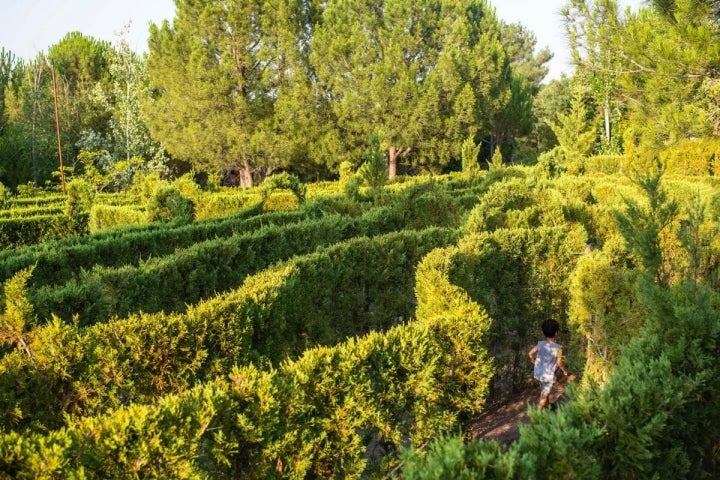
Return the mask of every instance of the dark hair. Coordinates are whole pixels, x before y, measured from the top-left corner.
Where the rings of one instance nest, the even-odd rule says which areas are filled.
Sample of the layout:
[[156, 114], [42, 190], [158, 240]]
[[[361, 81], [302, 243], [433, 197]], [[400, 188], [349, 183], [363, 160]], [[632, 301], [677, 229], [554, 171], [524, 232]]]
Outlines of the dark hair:
[[558, 322], [552, 319], [550, 319], [543, 322], [541, 327], [544, 335], [549, 338], [553, 338], [556, 334], [559, 329], [559, 325]]

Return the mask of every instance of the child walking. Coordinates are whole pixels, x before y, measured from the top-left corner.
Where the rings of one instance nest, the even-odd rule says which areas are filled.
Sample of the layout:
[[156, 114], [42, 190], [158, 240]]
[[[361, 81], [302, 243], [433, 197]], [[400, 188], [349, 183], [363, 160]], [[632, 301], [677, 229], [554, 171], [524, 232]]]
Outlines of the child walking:
[[544, 408], [548, 405], [549, 398], [555, 379], [555, 372], [558, 367], [562, 371], [564, 375], [568, 375], [563, 363], [562, 350], [562, 346], [553, 340], [560, 326], [557, 321], [550, 319], [543, 322], [541, 326], [545, 339], [539, 341], [529, 352], [529, 356], [534, 365], [534, 378], [540, 382], [541, 389], [539, 403], [539, 408]]

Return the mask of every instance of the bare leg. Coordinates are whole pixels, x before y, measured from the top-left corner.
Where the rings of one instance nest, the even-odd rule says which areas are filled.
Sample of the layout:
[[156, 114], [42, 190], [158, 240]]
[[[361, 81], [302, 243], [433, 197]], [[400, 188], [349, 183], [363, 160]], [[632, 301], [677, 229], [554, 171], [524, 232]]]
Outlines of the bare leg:
[[546, 407], [548, 403], [549, 398], [549, 394], [541, 392], [539, 401], [538, 405], [541, 409]]

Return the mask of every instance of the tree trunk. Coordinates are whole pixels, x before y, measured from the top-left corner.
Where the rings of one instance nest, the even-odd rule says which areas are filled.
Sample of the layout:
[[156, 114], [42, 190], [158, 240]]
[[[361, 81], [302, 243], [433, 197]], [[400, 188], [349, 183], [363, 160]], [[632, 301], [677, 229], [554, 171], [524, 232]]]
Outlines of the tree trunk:
[[33, 182], [33, 186], [38, 187], [38, 172], [36, 154], [36, 132], [38, 111], [39, 97], [41, 82], [42, 70], [39, 63], [35, 63], [33, 74], [34, 75], [33, 92], [32, 122], [31, 139], [31, 157]]
[[411, 147], [408, 147], [402, 150], [401, 150], [394, 146], [390, 146], [388, 152], [388, 179], [393, 180], [397, 173], [397, 166], [398, 158], [409, 154], [411, 150]]
[[390, 146], [388, 153], [388, 178], [391, 180], [395, 178], [397, 171], [397, 164], [398, 150], [395, 146]]
[[253, 186], [253, 179], [252, 174], [249, 163], [246, 161], [244, 161], [238, 165], [240, 184], [240, 186], [244, 188], [248, 188]]
[[610, 107], [609, 96], [606, 95], [605, 100], [604, 111], [605, 133], [605, 142], [609, 147], [611, 138], [610, 127]]

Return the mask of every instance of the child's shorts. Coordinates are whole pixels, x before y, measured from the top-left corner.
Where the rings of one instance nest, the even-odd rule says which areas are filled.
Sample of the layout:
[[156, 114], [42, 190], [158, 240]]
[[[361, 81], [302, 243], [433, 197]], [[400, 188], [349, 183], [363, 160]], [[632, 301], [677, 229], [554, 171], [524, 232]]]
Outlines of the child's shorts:
[[552, 381], [540, 381], [541, 391], [542, 394], [550, 394], [554, 382]]

